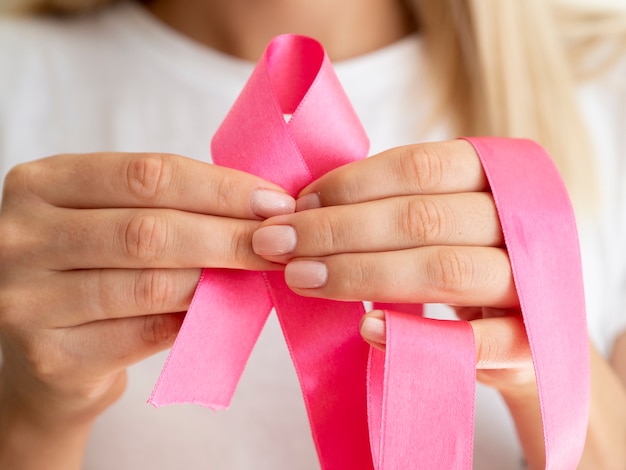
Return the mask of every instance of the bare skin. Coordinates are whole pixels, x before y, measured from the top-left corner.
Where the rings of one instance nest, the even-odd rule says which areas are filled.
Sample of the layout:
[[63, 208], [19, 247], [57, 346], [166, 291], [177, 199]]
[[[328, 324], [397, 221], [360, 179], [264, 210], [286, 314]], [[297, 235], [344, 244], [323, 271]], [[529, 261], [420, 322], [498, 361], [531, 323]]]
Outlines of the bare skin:
[[412, 31], [415, 27], [399, 2], [384, 0], [349, 0], [338, 2], [331, 0], [310, 1], [306, 0], [232, 0], [227, 1], [213, 0], [146, 0], [147, 7], [161, 20], [190, 37], [208, 46], [234, 56], [254, 61], [258, 59], [271, 38], [279, 34], [288, 33], [302, 34], [314, 37], [323, 43], [331, 59], [340, 60], [358, 56], [392, 43]]
[[125, 368], [171, 345], [187, 309], [203, 265], [247, 269], [279, 269], [252, 253], [250, 238], [263, 217], [294, 211], [295, 201], [280, 188], [255, 176], [173, 155], [97, 154], [93, 155], [62, 155], [15, 167], [7, 177], [0, 219], [0, 261], [3, 266], [0, 276], [0, 330], [4, 360], [0, 374], [0, 467], [16, 469], [44, 468], [59, 469], [80, 468], [84, 444], [94, 419], [123, 393], [125, 385]]
[[[80, 468], [84, 445], [93, 420], [123, 393], [126, 367], [172, 344], [203, 265], [249, 269], [281, 269], [286, 262], [286, 279], [297, 293], [319, 297], [442, 302], [471, 307], [481, 298], [487, 309], [514, 310], [517, 306], [506, 252], [501, 246], [501, 233], [477, 158], [464, 142], [454, 142], [396, 149], [332, 172], [305, 189], [297, 204], [279, 188], [256, 177], [169, 155], [62, 155], [18, 167], [7, 177], [0, 220], [0, 335], [5, 360], [0, 373], [0, 467], [19, 469], [44, 468], [71, 470]], [[270, 37], [287, 31], [319, 37], [335, 60], [353, 57], [392, 43], [413, 29], [400, 4], [386, 0], [349, 0], [345, 2], [290, 0], [252, 1], [156, 0], [147, 4], [152, 12], [175, 29], [204, 44], [242, 58], [256, 60]], [[482, 318], [485, 310], [459, 309], [459, 316], [472, 319], [479, 353], [479, 379], [501, 390], [515, 420], [531, 468], [542, 468], [543, 448], [534, 379], [526, 340], [516, 316]], [[626, 395], [614, 368], [592, 351], [593, 376], [590, 436], [581, 468], [624, 468], [626, 464]], [[365, 215], [379, 217], [385, 213], [392, 214], [384, 223], [396, 230], [378, 238], [374, 232], [355, 238], [315, 237], [297, 227], [328, 227], [331, 220], [336, 233], [355, 233], [351, 225]], [[275, 226], [292, 226], [297, 235], [293, 250], [276, 255], [262, 245], [263, 229]], [[399, 247], [411, 251], [417, 269], [406, 273], [403, 289], [380, 289], [391, 280], [389, 273]], [[327, 281], [316, 286], [303, 285], [301, 257], [317, 259], [327, 270]], [[430, 222], [430, 230], [421, 234], [423, 251], [407, 243], [418, 227], [398, 218], [408, 204], [419, 212], [417, 220]], [[384, 344], [384, 329], [369, 326], [379, 313], [373, 312], [361, 323], [364, 338], [381, 348]], [[474, 268], [472, 277], [451, 277], [441, 261], [461, 258]], [[420, 165], [445, 169], [442, 180], [424, 180]], [[352, 269], [356, 253], [360, 254], [359, 283], [336, 282], [332, 279], [355, 279]], [[623, 372], [626, 341], [620, 341], [613, 357]], [[455, 238], [449, 227], [474, 227], [464, 232], [468, 238]], [[396, 184], [380, 187], [380, 174], [385, 171]], [[445, 251], [434, 248], [447, 233], [450, 245]], [[345, 191], [345, 180], [362, 182], [349, 193]], [[429, 273], [428, 288], [413, 274]], [[499, 348], [483, 348], [481, 344], [495, 341]], [[315, 244], [314, 239], [332, 240], [325, 245]]]

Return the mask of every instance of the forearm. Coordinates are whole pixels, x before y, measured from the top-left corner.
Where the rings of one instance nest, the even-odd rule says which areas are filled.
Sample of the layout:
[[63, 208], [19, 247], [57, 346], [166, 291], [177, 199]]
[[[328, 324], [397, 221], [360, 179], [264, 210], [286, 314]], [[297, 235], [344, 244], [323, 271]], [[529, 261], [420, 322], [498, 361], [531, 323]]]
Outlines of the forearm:
[[622, 470], [626, 469], [626, 390], [622, 382], [610, 364], [592, 347], [591, 352], [591, 397], [590, 418], [585, 450], [580, 466], [580, 470]]
[[545, 468], [545, 450], [543, 438], [542, 424], [536, 385], [533, 383], [519, 388], [515, 391], [503, 392], [501, 393], [514, 421], [527, 463], [530, 470], [537, 470]]
[[[626, 392], [616, 373], [603, 357], [592, 346], [591, 351], [591, 395], [589, 423], [584, 451], [579, 470], [626, 470]], [[503, 396], [514, 419], [519, 437], [530, 469], [541, 469], [545, 467], [543, 435], [539, 405], [534, 384], [530, 384], [525, 390], [504, 392]]]
[[78, 429], [65, 429], [61, 426], [55, 429], [50, 428], [46, 429], [39, 428], [31, 423], [21, 420], [19, 416], [13, 416], [7, 420], [3, 414], [0, 418], [3, 422], [0, 428], [0, 468], [9, 468], [15, 470], [67, 470], [80, 469], [85, 445], [89, 430], [88, 426]]

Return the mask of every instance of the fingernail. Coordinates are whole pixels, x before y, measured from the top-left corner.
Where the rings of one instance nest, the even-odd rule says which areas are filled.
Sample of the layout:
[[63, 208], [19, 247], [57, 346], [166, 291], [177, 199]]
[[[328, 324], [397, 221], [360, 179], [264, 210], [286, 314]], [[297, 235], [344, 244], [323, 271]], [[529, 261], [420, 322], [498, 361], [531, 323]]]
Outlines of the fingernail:
[[260, 217], [265, 218], [277, 215], [293, 213], [296, 207], [296, 203], [293, 197], [285, 193], [268, 189], [257, 189], [251, 192], [250, 205], [253, 212]]
[[296, 230], [293, 227], [284, 225], [277, 225], [275, 226], [269, 226], [260, 228], [253, 233], [252, 240], [252, 246], [255, 253], [262, 256], [280, 255], [290, 253], [296, 248], [297, 240]]
[[316, 193], [312, 193], [304, 196], [296, 200], [296, 211], [312, 209], [321, 207], [321, 202], [319, 196], [320, 195]]
[[285, 281], [290, 287], [299, 288], [319, 288], [326, 284], [328, 276], [326, 265], [322, 262], [301, 260], [302, 261], [294, 261], [288, 264], [285, 269]]
[[385, 344], [385, 323], [382, 319], [374, 317], [366, 317], [363, 321], [360, 331], [363, 338], [371, 342], [382, 344]]

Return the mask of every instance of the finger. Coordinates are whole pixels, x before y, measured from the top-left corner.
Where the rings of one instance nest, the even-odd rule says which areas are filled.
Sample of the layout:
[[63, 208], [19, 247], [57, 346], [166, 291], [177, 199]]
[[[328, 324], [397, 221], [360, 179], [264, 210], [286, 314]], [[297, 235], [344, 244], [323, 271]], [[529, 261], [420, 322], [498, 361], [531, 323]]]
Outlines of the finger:
[[105, 375], [125, 368], [160, 351], [171, 347], [184, 318], [184, 313], [173, 313], [107, 320], [94, 322], [77, 327], [61, 330], [64, 336], [62, 344], [67, 360], [67, 375], [72, 377], [93, 376], [95, 371]]
[[[530, 349], [523, 322], [522, 317], [518, 315], [474, 320], [470, 322], [473, 329], [475, 341], [477, 368], [490, 370], [497, 369], [511, 369], [526, 370], [532, 360]], [[360, 332], [363, 338], [371, 345], [384, 351], [386, 345], [385, 330], [386, 323], [384, 313], [378, 309], [367, 313], [362, 319], [360, 326]]]
[[507, 254], [505, 250], [498, 248], [470, 247], [425, 247], [386, 253], [341, 254], [317, 259], [296, 259], [287, 264], [285, 270], [285, 280], [292, 290], [298, 294], [305, 296], [351, 301], [365, 300], [383, 302], [420, 303], [443, 303], [468, 306], [483, 305], [503, 308], [517, 306], [518, 302]]
[[[187, 311], [200, 275], [200, 269], [145, 269], [141, 270], [97, 269], [54, 273], [37, 282], [31, 284], [30, 288], [22, 291], [22, 301], [26, 303], [20, 310], [29, 311], [38, 318], [35, 320], [42, 328], [65, 328], [102, 320]], [[54, 315], [41, 314], [53, 310], [61, 313]], [[33, 305], [33, 299], [41, 299], [40, 305]]]
[[483, 191], [487, 189], [487, 181], [480, 162], [472, 146], [463, 139], [448, 142], [419, 144], [395, 148], [364, 160], [343, 166], [328, 173], [305, 188], [298, 196], [298, 210], [322, 206], [349, 204], [397, 196], [420, 194], [435, 194]]
[[359, 331], [364, 340], [373, 347], [384, 351], [386, 343], [386, 321], [384, 312], [381, 310], [372, 310], [363, 316], [360, 322]]
[[225, 215], [241, 218], [255, 218], [292, 212], [295, 207], [295, 200], [278, 186], [253, 175], [175, 155], [163, 154], [142, 154], [109, 153], [81, 155], [61, 155], [18, 166], [8, 174], [5, 185], [10, 191], [25, 194], [29, 193], [55, 206], [73, 208], [138, 207], [164, 207], [206, 214]]
[[530, 349], [525, 329], [521, 315], [508, 316], [479, 319], [470, 322], [474, 332], [477, 356], [477, 369], [525, 369], [532, 361]]
[[45, 219], [39, 219], [37, 225], [22, 230], [39, 239], [29, 255], [38, 264], [54, 270], [63, 270], [101, 268], [167, 268], [222, 267], [240, 269], [277, 269], [274, 265], [255, 254], [252, 249], [251, 237], [258, 225], [258, 221], [226, 218], [165, 209], [95, 209], [79, 210], [57, 209], [53, 212], [47, 210]]
[[255, 253], [276, 261], [284, 261], [293, 257], [325, 256], [336, 253], [390, 251], [429, 245], [499, 246], [503, 244], [502, 234], [493, 199], [489, 193], [465, 193], [428, 196], [397, 197], [346, 206], [337, 206], [305, 211], [271, 218], [262, 223], [251, 239]]

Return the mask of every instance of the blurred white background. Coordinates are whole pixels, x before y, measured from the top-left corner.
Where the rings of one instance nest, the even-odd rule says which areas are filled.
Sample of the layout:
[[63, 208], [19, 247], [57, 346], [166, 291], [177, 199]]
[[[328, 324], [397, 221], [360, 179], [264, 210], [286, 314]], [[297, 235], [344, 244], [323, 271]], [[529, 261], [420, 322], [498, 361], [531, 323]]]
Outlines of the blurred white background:
[[602, 7], [613, 8], [621, 9], [626, 10], [626, 0], [555, 0], [559, 3], [580, 6], [586, 6], [594, 8]]

